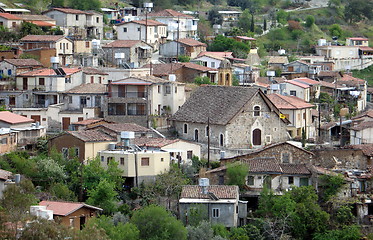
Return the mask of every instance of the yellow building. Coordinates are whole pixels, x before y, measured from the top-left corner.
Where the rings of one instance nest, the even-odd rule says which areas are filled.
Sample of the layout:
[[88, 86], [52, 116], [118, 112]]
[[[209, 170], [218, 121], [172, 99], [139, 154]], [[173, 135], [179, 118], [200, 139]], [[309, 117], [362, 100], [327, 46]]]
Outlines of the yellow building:
[[219, 68], [218, 69], [218, 85], [228, 86], [232, 86], [232, 66], [228, 59], [224, 59], [220, 64]]

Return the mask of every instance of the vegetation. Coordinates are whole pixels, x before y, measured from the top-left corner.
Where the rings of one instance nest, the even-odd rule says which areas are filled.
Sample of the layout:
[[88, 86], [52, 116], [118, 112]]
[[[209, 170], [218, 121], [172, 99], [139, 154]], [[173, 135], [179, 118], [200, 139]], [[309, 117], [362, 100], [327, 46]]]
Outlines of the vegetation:
[[238, 163], [232, 163], [234, 164], [229, 164], [227, 167], [226, 173], [227, 173], [228, 180], [227, 184], [230, 185], [236, 185], [240, 187], [241, 189], [246, 183], [246, 177], [249, 169], [247, 164], [242, 163], [236, 164]]
[[197, 77], [194, 79], [194, 83], [198, 85], [206, 84], [209, 85], [216, 85], [215, 83], [211, 82], [210, 78], [206, 76], [202, 77]]

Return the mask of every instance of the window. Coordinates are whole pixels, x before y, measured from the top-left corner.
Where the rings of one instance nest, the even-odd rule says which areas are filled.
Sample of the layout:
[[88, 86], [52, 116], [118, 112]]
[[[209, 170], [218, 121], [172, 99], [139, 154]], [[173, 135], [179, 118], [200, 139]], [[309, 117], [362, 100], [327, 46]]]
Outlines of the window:
[[82, 117], [78, 117], [78, 122], [83, 121], [85, 119]]
[[72, 96], [68, 96], [68, 103], [71, 104], [72, 104]]
[[190, 151], [187, 151], [187, 159], [192, 159], [193, 155], [193, 151], [192, 150], [188, 150]]
[[177, 86], [175, 86], [175, 93], [177, 93]]
[[80, 97], [80, 105], [84, 107], [85, 106], [87, 105], [87, 98], [85, 97]]
[[260, 106], [254, 106], [254, 116], [260, 116]]
[[220, 134], [219, 143], [220, 141], [220, 146], [224, 146], [224, 135], [222, 134]]
[[101, 85], [102, 81], [102, 77], [98, 77], [99, 82]]
[[120, 165], [124, 165], [124, 158], [122, 156], [120, 159]]
[[169, 86], [165, 86], [165, 90], [166, 94], [170, 94], [171, 92], [171, 87]]
[[141, 29], [142, 28], [137, 28], [137, 32], [138, 30], [140, 33]]
[[65, 159], [69, 158], [68, 157], [68, 148], [62, 148], [62, 154]]
[[197, 143], [199, 140], [199, 133], [198, 129], [195, 129], [194, 134], [194, 139]]
[[183, 133], [186, 134], [188, 133], [188, 125], [185, 123], [183, 126]]
[[107, 157], [107, 165], [109, 165], [109, 163], [115, 158], [111, 157]]
[[60, 43], [60, 49], [62, 49], [62, 43]]
[[269, 144], [271, 143], [271, 135], [266, 135], [265, 138], [266, 143]]
[[79, 19], [79, 15], [76, 15], [76, 21], [80, 20]]
[[70, 227], [74, 227], [74, 218], [71, 218], [69, 219]]
[[12, 74], [12, 70], [10, 69], [8, 69], [8, 76], [11, 76]]
[[90, 83], [94, 83], [94, 76], [91, 76], [90, 79]]
[[45, 85], [45, 78], [39, 78], [39, 85]]
[[149, 166], [149, 158], [141, 158], [141, 166]]
[[300, 178], [300, 187], [303, 186], [308, 186], [309, 185], [308, 182], [309, 184], [309, 179], [307, 178]]
[[160, 158], [162, 159], [159, 161], [164, 162], [164, 158]]
[[247, 183], [247, 185], [252, 186], [254, 185], [254, 176], [248, 176]]
[[220, 216], [220, 209], [218, 208], [213, 208], [212, 211], [212, 217], [215, 218], [219, 218]]
[[101, 156], [101, 162], [104, 162], [104, 158], [105, 160], [104, 156]]
[[303, 113], [303, 120], [306, 119], [306, 113]]
[[14, 106], [16, 102], [15, 97], [14, 96], [10, 96], [9, 99], [9, 105]]
[[87, 41], [85, 43], [86, 48], [89, 48], [90, 47], [90, 43], [91, 42]]
[[294, 183], [294, 177], [293, 176], [289, 176], [288, 179], [288, 183], [289, 185], [293, 185]]
[[161, 93], [161, 86], [158, 86], [158, 93]]
[[215, 62], [211, 62], [211, 68], [215, 68]]
[[295, 90], [291, 90], [290, 93], [291, 96], [296, 96], [296, 91]]
[[71, 83], [71, 78], [67, 77], [66, 79], [65, 77], [65, 83]]
[[209, 126], [206, 126], [205, 131], [206, 137], [208, 137], [209, 133]]
[[79, 157], [79, 148], [77, 147], [75, 148], [74, 149], [74, 153], [76, 157]]
[[99, 17], [96, 17], [96, 23], [99, 23]]
[[125, 28], [127, 27], [123, 28], [123, 32], [127, 32], [127, 28]]
[[282, 163], [290, 163], [290, 153], [288, 152], [282, 152], [281, 155]]
[[68, 51], [68, 48], [69, 44], [67, 42], [66, 44], [66, 48]]

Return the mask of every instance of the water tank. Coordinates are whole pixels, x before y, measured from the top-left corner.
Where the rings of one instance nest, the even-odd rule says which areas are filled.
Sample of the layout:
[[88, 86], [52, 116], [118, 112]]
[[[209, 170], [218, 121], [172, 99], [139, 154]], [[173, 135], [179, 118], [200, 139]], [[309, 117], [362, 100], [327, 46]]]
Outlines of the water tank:
[[21, 179], [21, 175], [19, 174], [15, 174], [15, 178], [14, 176], [15, 182], [17, 184], [19, 184]]
[[275, 71], [267, 71], [266, 73], [268, 77], [274, 77], [275, 75]]
[[174, 74], [170, 74], [169, 77], [169, 81], [176, 81], [176, 75]]
[[286, 50], [284, 49], [279, 49], [278, 52], [279, 55], [285, 55], [286, 54]]
[[151, 2], [147, 2], [149, 3], [144, 3], [144, 8], [153, 8], [153, 3]]
[[38, 217], [41, 210], [46, 210], [46, 206], [42, 206], [37, 205], [33, 206], [30, 206], [30, 215], [35, 216], [37, 216]]
[[134, 139], [135, 137], [135, 133], [131, 131], [122, 131], [121, 134], [121, 139]]
[[40, 210], [39, 213], [39, 217], [43, 219], [49, 220], [53, 220], [53, 210]]
[[209, 186], [209, 179], [207, 178], [200, 178], [199, 181], [199, 186], [200, 186], [204, 187]]
[[115, 150], [116, 144], [114, 143], [110, 143], [108, 147], [110, 151], [111, 149], [111, 151], [114, 150]]
[[326, 39], [319, 39], [318, 42], [318, 46], [323, 46], [328, 45], [325, 43], [327, 43]]
[[59, 57], [52, 57], [51, 56], [50, 61], [52, 64], [54, 63], [57, 63], [58, 65], [59, 61]]

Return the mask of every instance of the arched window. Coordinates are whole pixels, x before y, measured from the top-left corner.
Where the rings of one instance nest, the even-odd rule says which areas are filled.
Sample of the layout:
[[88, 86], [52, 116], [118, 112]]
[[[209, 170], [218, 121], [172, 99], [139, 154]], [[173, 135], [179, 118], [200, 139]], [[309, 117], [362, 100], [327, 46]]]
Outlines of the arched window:
[[252, 141], [253, 145], [261, 145], [261, 130], [259, 129], [255, 129], [252, 134]]
[[254, 106], [254, 116], [260, 116], [260, 109], [261, 111], [260, 107], [261, 106]]
[[220, 134], [219, 143], [220, 141], [220, 146], [224, 146], [224, 135], [222, 134]]
[[230, 75], [228, 72], [226, 75], [226, 80], [225, 85], [229, 85], [230, 79]]
[[188, 132], [188, 125], [185, 123], [183, 127], [183, 133], [187, 134]]
[[197, 143], [199, 139], [199, 133], [198, 129], [195, 129], [194, 134], [194, 139]]
[[205, 130], [206, 136], [207, 138], [209, 135], [209, 126], [206, 126]]

